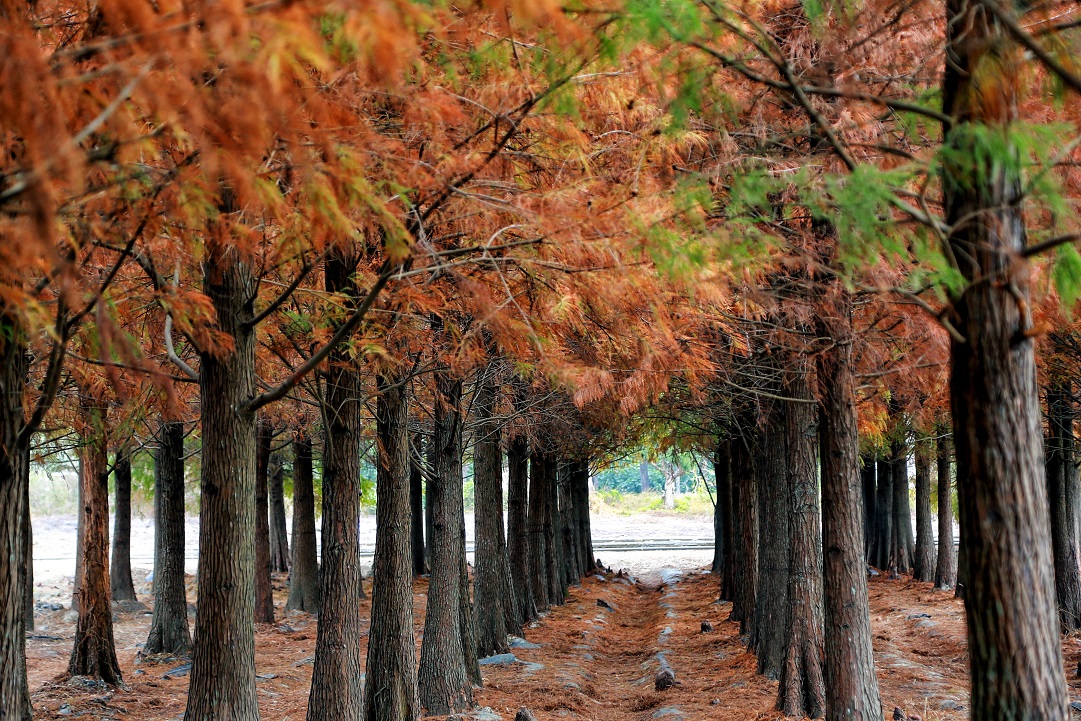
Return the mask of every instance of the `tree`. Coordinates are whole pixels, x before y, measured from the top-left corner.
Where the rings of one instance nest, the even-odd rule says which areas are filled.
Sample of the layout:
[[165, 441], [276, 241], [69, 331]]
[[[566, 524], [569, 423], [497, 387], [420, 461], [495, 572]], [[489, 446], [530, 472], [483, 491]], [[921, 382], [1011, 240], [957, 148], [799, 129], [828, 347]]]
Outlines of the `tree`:
[[154, 489], [155, 521], [153, 608], [149, 634], [143, 650], [147, 654], [188, 655], [191, 647], [191, 638], [187, 621], [187, 603], [185, 585], [184, 427], [181, 421], [163, 420], [159, 427], [157, 445], [154, 451], [155, 485]]
[[[962, 544], [961, 573], [964, 579], [972, 687], [971, 718], [1068, 718], [1054, 591], [1054, 579], [1031, 321], [1026, 312], [1031, 277], [1024, 255], [1025, 227], [1020, 208], [1022, 184], [1010, 129], [1017, 120], [1021, 54], [1003, 24], [987, 6], [948, 0], [946, 31], [948, 62], [942, 85], [943, 111], [951, 120], [944, 124], [943, 181], [948, 254], [967, 259], [958, 266], [967, 284], [952, 295], [952, 321], [957, 333], [952, 337], [950, 386]], [[989, 156], [989, 143], [997, 144]]]
[[915, 459], [916, 523], [917, 528], [913, 566], [913, 575], [916, 580], [927, 582], [933, 581], [935, 576], [935, 551], [932, 527], [931, 492], [930, 486], [931, 440], [918, 438], [915, 444]]
[[275, 623], [271, 574], [271, 560], [268, 491], [268, 478], [270, 474], [271, 447], [274, 433], [268, 419], [264, 416], [258, 420], [257, 429], [255, 490], [255, 527], [254, 531], [255, 565], [255, 620], [261, 623]]
[[132, 481], [131, 456], [125, 448], [119, 448], [116, 453], [113, 472], [116, 491], [114, 530], [112, 542], [112, 557], [110, 565], [110, 583], [113, 601], [135, 601], [136, 597], [131, 574], [130, 551], [131, 519], [131, 495]]
[[938, 543], [935, 582], [935, 589], [947, 590], [953, 587], [957, 580], [957, 555], [954, 543], [953, 518], [953, 509], [951, 489], [950, 464], [951, 446], [950, 437], [941, 431], [936, 446], [936, 463], [937, 475], [936, 484], [938, 508]]
[[312, 450], [312, 441], [305, 433], [299, 432], [294, 436], [293, 511], [293, 538], [289, 593], [285, 610], [299, 610], [316, 615], [320, 614], [320, 585], [316, 526]]
[[284, 496], [284, 468], [280, 452], [272, 452], [268, 462], [268, 501], [270, 517], [269, 522], [270, 564], [271, 571], [284, 573], [289, 571], [290, 551], [289, 547]]

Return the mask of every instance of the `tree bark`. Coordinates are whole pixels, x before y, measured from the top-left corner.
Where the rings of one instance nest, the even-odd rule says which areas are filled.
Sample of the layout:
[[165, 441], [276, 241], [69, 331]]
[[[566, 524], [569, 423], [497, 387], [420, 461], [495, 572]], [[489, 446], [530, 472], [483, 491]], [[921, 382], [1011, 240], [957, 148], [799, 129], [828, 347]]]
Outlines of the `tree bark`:
[[730, 619], [740, 623], [740, 635], [748, 640], [754, 622], [755, 600], [757, 596], [759, 551], [758, 542], [759, 521], [758, 476], [755, 466], [757, 454], [744, 438], [735, 444], [733, 455], [733, 479], [735, 516], [739, 522], [738, 549], [733, 556], [733, 579], [732, 608]]
[[784, 423], [785, 443], [787, 450], [787, 504], [790, 539], [787, 597], [788, 605], [783, 664], [781, 668], [777, 707], [788, 716], [821, 717], [824, 710], [822, 575], [822, 540], [819, 519], [816, 444], [817, 438], [816, 411], [809, 383], [809, 361], [794, 358], [785, 382], [786, 396], [805, 402], [787, 401]]
[[413, 457], [420, 455], [422, 443], [419, 434], [413, 437], [412, 449], [410, 455], [410, 479], [411, 547], [413, 574], [419, 577], [427, 572], [425, 541], [425, 520], [424, 507], [423, 476], [421, 466]]
[[83, 505], [79, 510], [84, 517], [83, 558], [79, 611], [73, 648], [68, 667], [68, 674], [96, 678], [112, 686], [122, 683], [121, 673], [116, 656], [112, 621], [111, 592], [109, 581], [108, 496], [108, 457], [107, 404], [103, 401], [85, 397], [86, 390], [81, 390], [80, 409], [85, 427], [80, 452], [83, 457]]
[[865, 554], [868, 563], [870, 563], [873, 544], [876, 533], [877, 509], [877, 500], [876, 489], [877, 483], [876, 464], [873, 456], [868, 455], [861, 458], [861, 483], [862, 489]]
[[876, 460], [876, 504], [875, 538], [872, 547], [871, 564], [881, 570], [887, 570], [890, 564], [890, 553], [893, 535], [893, 490], [892, 471], [889, 461], [883, 457]]
[[208, 239], [204, 270], [204, 291], [214, 305], [219, 329], [233, 338], [232, 349], [200, 349], [200, 393], [202, 424], [202, 448], [197, 609], [193, 637], [191, 678], [185, 721], [258, 721], [258, 707], [255, 684], [254, 624], [256, 439], [256, 416], [244, 407], [255, 396], [255, 333], [244, 321], [254, 316], [253, 300], [256, 294], [250, 266], [235, 247], [222, 240]]
[[563, 462], [557, 475], [558, 523], [560, 529], [558, 539], [561, 552], [564, 587], [577, 585], [581, 577], [577, 555], [577, 545], [574, 538], [573, 505], [571, 490], [572, 462]]
[[274, 623], [274, 610], [271, 577], [271, 561], [269, 519], [268, 486], [269, 467], [273, 432], [267, 419], [264, 417], [259, 420], [257, 428], [257, 463], [255, 495], [255, 556], [254, 611], [256, 623]]
[[544, 523], [544, 536], [546, 567], [546, 576], [548, 583], [549, 605], [563, 605], [566, 595], [566, 584], [563, 571], [562, 552], [562, 545], [559, 539], [559, 511], [557, 490], [558, 478], [558, 463], [556, 457], [548, 453], [542, 453], [542, 460], [547, 467], [545, 474], [547, 496]]
[[576, 536], [581, 547], [580, 556], [582, 565], [581, 570], [583, 574], [592, 572], [595, 567], [591, 534], [591, 527], [589, 503], [589, 489], [590, 483], [589, 462], [585, 460], [577, 462], [572, 476], [575, 490], [572, 494], [574, 498], [577, 528]]
[[462, 558], [458, 549], [462, 543], [464, 509], [460, 451], [461, 447], [461, 421], [460, 414], [461, 380], [441, 371], [436, 378], [437, 387], [434, 417], [433, 452], [435, 463], [433, 483], [429, 484], [429, 499], [432, 503], [434, 534], [430, 540], [431, 572], [418, 678], [420, 703], [429, 715], [448, 714], [472, 707], [472, 687], [462, 632], [462, 604], [468, 604], [468, 590], [462, 588]]
[[763, 462], [759, 467], [759, 505], [760, 509], [758, 586], [755, 600], [752, 645], [758, 657], [757, 672], [771, 679], [779, 679], [784, 657], [788, 600], [790, 527], [786, 437], [783, 410], [776, 406], [770, 410], [767, 428], [763, 432]]
[[500, 447], [500, 426], [493, 419], [496, 397], [495, 364], [490, 364], [478, 381], [473, 407], [477, 436], [473, 456], [475, 499], [475, 555], [474, 576], [477, 655], [484, 657], [507, 651], [508, 632], [506, 608], [514, 606], [513, 591], [506, 570], [508, 562], [504, 528], [502, 486], [502, 453]]
[[[851, 296], [838, 284], [833, 284], [829, 291], [834, 297], [829, 311], [820, 310], [818, 316], [818, 335], [832, 342], [816, 356], [821, 397], [819, 434], [821, 449], [823, 559], [825, 716], [830, 721], [880, 721], [883, 717], [873, 654], [864, 541], [861, 535], [866, 527], [861, 518], [860, 505], [867, 497], [866, 471], [861, 480], [858, 452], [858, 427], [852, 347]], [[863, 468], [874, 467], [874, 460], [865, 459]]]
[[1030, 281], [1028, 262], [1022, 254], [1026, 241], [1022, 204], [1021, 162], [1016, 158], [987, 160], [989, 153], [1011, 152], [1008, 128], [1018, 120], [1018, 85], [1024, 75], [1021, 53], [984, 5], [947, 0], [947, 57], [943, 86], [943, 111], [958, 123], [943, 129], [950, 160], [942, 168], [948, 257], [964, 258], [957, 266], [968, 284], [952, 298], [951, 317], [958, 336], [951, 338], [951, 396], [962, 543], [971, 681], [971, 718], [1064, 721], [1069, 715], [1056, 609], [1053, 563], [1029, 297]]
[[516, 435], [510, 439], [507, 455], [508, 467], [508, 553], [512, 586], [517, 608], [519, 623], [523, 625], [537, 618], [537, 609], [534, 601], [531, 568], [530, 531], [528, 520], [528, 482], [529, 459], [526, 438]]
[[187, 607], [185, 577], [184, 423], [175, 421], [163, 421], [159, 428], [158, 445], [154, 452], [155, 487], [154, 491], [155, 517], [154, 571], [153, 590], [154, 600], [150, 630], [143, 651], [147, 654], [165, 654], [185, 656], [191, 651], [191, 638], [187, 621]]
[[381, 373], [377, 380], [379, 393], [376, 411], [377, 436], [379, 441], [377, 474], [376, 545], [373, 569], [371, 623], [368, 645], [365, 708], [365, 721], [414, 721], [420, 714], [413, 622], [411, 522], [410, 478], [412, 467], [409, 449], [407, 388], [403, 379], [389, 373]]
[[926, 439], [918, 439], [915, 446], [916, 529], [915, 551], [913, 563], [913, 574], [916, 581], [931, 582], [935, 579], [935, 549], [933, 535], [930, 480], [931, 448], [930, 441]]
[[1077, 548], [1070, 542], [1070, 517], [1067, 502], [1067, 470], [1073, 462], [1075, 444], [1072, 429], [1073, 417], [1070, 398], [1072, 390], [1069, 379], [1051, 369], [1051, 378], [1046, 392], [1049, 432], [1046, 451], [1046, 469], [1056, 593], [1062, 633], [1070, 633], [1081, 627], [1081, 568], [1079, 568]]
[[79, 609], [80, 590], [83, 571], [83, 558], [85, 523], [85, 515], [82, 511], [85, 504], [84, 499], [84, 481], [85, 471], [83, 454], [79, 453], [78, 458], [77, 506], [79, 510], [77, 514], [76, 555], [75, 571], [73, 579], [73, 587], [71, 609], [77, 613]]
[[[320, 571], [320, 616], [306, 721], [361, 721], [364, 703], [360, 652], [363, 635], [358, 611], [363, 594], [359, 549], [359, 526], [361, 493], [360, 466], [365, 392], [361, 372], [346, 348], [339, 348], [332, 352], [328, 361], [324, 416], [327, 420], [323, 456], [322, 563]], [[353, 248], [337, 246], [328, 255], [325, 265], [325, 286], [327, 291], [345, 296], [347, 306], [354, 306], [360, 294], [354, 278], [359, 259]]]
[[424, 534], [426, 541], [425, 550], [425, 562], [430, 574], [431, 564], [431, 551], [430, 546], [434, 537], [434, 520], [433, 505], [431, 501], [431, 496], [435, 482], [434, 476], [435, 458], [434, 443], [430, 441], [425, 444], [425, 456], [427, 461], [428, 473], [424, 478], [424, 521], [425, 527]]
[[650, 491], [650, 480], [649, 473], [650, 465], [647, 458], [642, 458], [639, 465], [639, 472], [640, 488], [642, 493], [646, 493]]
[[33, 631], [35, 626], [34, 609], [33, 534], [29, 498], [30, 453], [29, 443], [19, 450], [21, 457], [20, 466], [20, 473], [24, 499], [22, 516], [23, 530], [23, 546], [22, 583], [24, 591], [24, 631]]
[[110, 566], [110, 582], [113, 601], [132, 601], [136, 600], [131, 572], [130, 557], [131, 515], [131, 487], [132, 483], [131, 460], [126, 450], [120, 448], [116, 454], [114, 472], [116, 494], [114, 517], [114, 532], [112, 540], [112, 556]]
[[957, 555], [954, 543], [950, 469], [950, 459], [952, 444], [948, 436], [941, 434], [937, 442], [936, 456], [937, 472], [938, 526], [938, 542], [935, 581], [935, 589], [946, 590], [953, 588], [956, 583], [957, 565]]
[[913, 552], [911, 510], [909, 494], [906, 447], [903, 441], [894, 441], [891, 447], [890, 472], [892, 481], [893, 500], [892, 507], [893, 512], [891, 546], [889, 568], [893, 573], [909, 573], [912, 569]]
[[297, 610], [316, 615], [321, 612], [320, 577], [318, 559], [318, 542], [316, 530], [314, 487], [313, 450], [311, 438], [298, 432], [293, 442], [294, 454], [293, 491], [293, 539], [289, 594], [285, 610]]
[[31, 721], [31, 710], [27, 684], [25, 650], [25, 591], [26, 574], [20, 571], [27, 553], [23, 521], [27, 514], [28, 498], [23, 466], [30, 442], [20, 445], [17, 441], [25, 423], [24, 398], [27, 371], [26, 336], [19, 319], [0, 299], [0, 670], [0, 718], [16, 721]]
[[722, 589], [728, 563], [726, 557], [732, 546], [732, 485], [730, 455], [731, 451], [731, 440], [718, 440], [715, 447], [713, 463], [715, 479], [715, 498], [714, 531], [715, 535], [714, 554], [711, 570], [722, 579]]
[[548, 515], [547, 505], [549, 496], [547, 475], [549, 467], [537, 449], [533, 449], [529, 459], [528, 538], [529, 560], [529, 579], [532, 586], [532, 594], [537, 612], [546, 612], [550, 607], [547, 554], [545, 539], [545, 522]]
[[272, 453], [269, 461], [268, 484], [268, 497], [270, 516], [270, 565], [271, 571], [284, 573], [289, 571], [290, 550], [289, 546], [284, 495], [284, 466], [280, 453]]

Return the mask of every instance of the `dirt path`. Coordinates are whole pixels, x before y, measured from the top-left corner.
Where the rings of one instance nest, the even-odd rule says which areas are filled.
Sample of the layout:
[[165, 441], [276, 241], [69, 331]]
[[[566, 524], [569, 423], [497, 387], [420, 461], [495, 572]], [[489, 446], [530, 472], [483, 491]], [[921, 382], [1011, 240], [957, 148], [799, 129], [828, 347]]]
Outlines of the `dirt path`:
[[[726, 621], [731, 606], [717, 603], [717, 578], [701, 571], [666, 571], [646, 573], [634, 581], [612, 574], [590, 577], [571, 591], [567, 604], [556, 608], [526, 632], [527, 642], [516, 642], [512, 655], [483, 666], [485, 686], [475, 692], [479, 710], [467, 716], [482, 721], [511, 720], [522, 705], [533, 710], [538, 720], [587, 719], [594, 721], [772, 720], [782, 718], [774, 709], [776, 682], [755, 675], [755, 658], [740, 643], [737, 624]], [[934, 592], [928, 584], [875, 578], [870, 585], [875, 652], [886, 719], [896, 706], [924, 721], [960, 721], [967, 718], [968, 677], [963, 608], [951, 593]], [[188, 681], [181, 658], [141, 662], [137, 656], [150, 620], [146, 611], [118, 612], [116, 626], [118, 654], [128, 688], [106, 689], [55, 680], [65, 672], [74, 627], [62, 611], [39, 614], [37, 635], [28, 639], [28, 667], [36, 718], [137, 719], [172, 721], [182, 716]], [[317, 621], [306, 614], [283, 615], [285, 589], [279, 578], [276, 592], [280, 621], [257, 629], [258, 696], [264, 721], [302, 721], [305, 715]], [[1081, 680], [1074, 671], [1081, 656], [1081, 640], [1070, 636], [1063, 644], [1072, 696], [1081, 697]], [[419, 651], [427, 586], [422, 579], [415, 587], [414, 606]], [[663, 663], [673, 669], [677, 685], [658, 692], [653, 683]], [[702, 621], [710, 621], [713, 632], [702, 632]]]

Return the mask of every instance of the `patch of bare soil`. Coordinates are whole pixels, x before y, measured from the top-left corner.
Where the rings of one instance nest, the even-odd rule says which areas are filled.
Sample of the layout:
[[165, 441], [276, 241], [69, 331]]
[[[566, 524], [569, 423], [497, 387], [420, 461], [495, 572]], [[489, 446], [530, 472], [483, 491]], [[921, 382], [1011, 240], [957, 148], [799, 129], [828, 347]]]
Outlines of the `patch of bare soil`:
[[[755, 674], [755, 660], [738, 638], [738, 624], [727, 621], [731, 606], [717, 602], [717, 580], [708, 573], [666, 571], [634, 579], [611, 574], [593, 576], [571, 590], [567, 604], [557, 607], [525, 632], [532, 647], [513, 647], [514, 662], [483, 666], [485, 686], [475, 692], [476, 702], [509, 721], [520, 707], [529, 707], [539, 721], [588, 718], [592, 721], [717, 719], [734, 721], [781, 719], [774, 707], [777, 684]], [[895, 706], [926, 721], [959, 721], [968, 717], [968, 677], [963, 606], [950, 592], [936, 592], [927, 584], [878, 577], [870, 582], [872, 623], [879, 680], [887, 719]], [[28, 639], [28, 670], [36, 718], [135, 719], [171, 721], [182, 716], [188, 685], [184, 659], [145, 659], [139, 655], [150, 621], [149, 611], [116, 612], [117, 649], [127, 687], [118, 689], [99, 688], [64, 679], [74, 628], [66, 611], [39, 613], [35, 634]], [[316, 633], [316, 619], [305, 614], [285, 614], [283, 579], [275, 579], [279, 623], [257, 627], [256, 642], [259, 703], [263, 719], [301, 721], [305, 715]], [[1081, 695], [1081, 682], [1075, 671], [1081, 658], [1081, 639], [1064, 638], [1064, 651], [1072, 695]], [[414, 605], [418, 651], [421, 638], [427, 587], [423, 578], [415, 584]], [[658, 690], [658, 673], [671, 669], [676, 684]], [[702, 621], [710, 621], [713, 631], [703, 632]], [[366, 619], [370, 608], [367, 601], [360, 610]]]

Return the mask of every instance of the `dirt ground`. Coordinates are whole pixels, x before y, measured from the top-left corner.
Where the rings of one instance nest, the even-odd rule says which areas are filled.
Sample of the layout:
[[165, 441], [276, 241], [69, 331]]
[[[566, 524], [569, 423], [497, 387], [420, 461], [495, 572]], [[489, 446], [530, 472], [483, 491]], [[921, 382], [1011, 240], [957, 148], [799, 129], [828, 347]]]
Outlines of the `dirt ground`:
[[[524, 632], [530, 647], [511, 648], [514, 658], [483, 666], [485, 686], [475, 692], [476, 704], [509, 721], [520, 706], [531, 708], [539, 721], [580, 718], [596, 721], [667, 719], [774, 719], [775, 682], [755, 675], [755, 660], [740, 643], [737, 624], [728, 622], [729, 604], [717, 602], [717, 579], [702, 570], [664, 568], [629, 578], [613, 574], [595, 575], [571, 590], [569, 600]], [[967, 669], [962, 606], [950, 593], [936, 592], [927, 584], [876, 577], [870, 583], [875, 652], [883, 701], [889, 719], [894, 706], [925, 721], [967, 719]], [[116, 611], [118, 655], [127, 686], [119, 689], [96, 688], [62, 680], [74, 634], [68, 611], [40, 612], [35, 633], [28, 641], [29, 678], [36, 718], [59, 718], [172, 720], [181, 718], [189, 677], [169, 671], [183, 666], [184, 659], [140, 659], [138, 654], [149, 625], [148, 611]], [[279, 623], [257, 627], [258, 693], [263, 720], [298, 721], [304, 718], [316, 632], [316, 618], [303, 614], [284, 614], [284, 578], [276, 578]], [[422, 634], [426, 581], [416, 582], [414, 600], [418, 649]], [[662, 663], [673, 669], [678, 685], [661, 692], [654, 690], [654, 678]], [[1081, 653], [1081, 640], [1072, 636], [1063, 641], [1067, 669], [1076, 669]], [[1068, 674], [1073, 696], [1081, 695], [1081, 682], [1072, 671]], [[702, 620], [711, 621], [714, 631], [702, 633]], [[149, 590], [145, 583], [137, 590], [145, 601]]]

